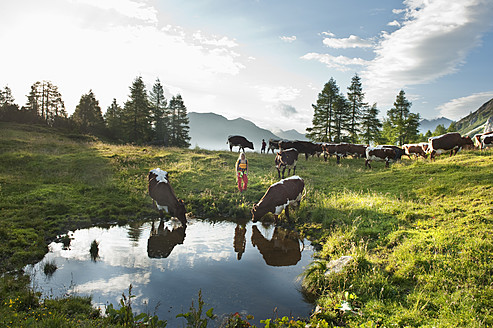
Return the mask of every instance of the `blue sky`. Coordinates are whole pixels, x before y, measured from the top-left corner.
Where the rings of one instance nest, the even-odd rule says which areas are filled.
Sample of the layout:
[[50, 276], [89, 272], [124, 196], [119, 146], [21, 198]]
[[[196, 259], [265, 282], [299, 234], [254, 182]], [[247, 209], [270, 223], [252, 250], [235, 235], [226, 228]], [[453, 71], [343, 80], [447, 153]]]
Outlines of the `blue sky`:
[[49, 80], [59, 87], [69, 113], [73, 112], [81, 96], [92, 89], [104, 112], [114, 97], [121, 105], [128, 99], [129, 87], [136, 76], [142, 76], [150, 89], [156, 78], [160, 79], [168, 95], [181, 94], [189, 111], [218, 113], [229, 118], [243, 117], [271, 130], [294, 128], [301, 132], [311, 125], [312, 105], [325, 84], [332, 76], [345, 94], [355, 72], [361, 76], [367, 103], [376, 103], [382, 116], [391, 106], [401, 88], [413, 105], [411, 110], [428, 119], [443, 116], [456, 120], [468, 114], [493, 97], [493, 24], [493, 0], [417, 0], [395, 1], [341, 0], [204, 0], [198, 1], [168, 0], [17, 0], [0, 2], [0, 40], [3, 49], [1, 55], [0, 88], [9, 85], [18, 104], [23, 105], [30, 87], [36, 81]]

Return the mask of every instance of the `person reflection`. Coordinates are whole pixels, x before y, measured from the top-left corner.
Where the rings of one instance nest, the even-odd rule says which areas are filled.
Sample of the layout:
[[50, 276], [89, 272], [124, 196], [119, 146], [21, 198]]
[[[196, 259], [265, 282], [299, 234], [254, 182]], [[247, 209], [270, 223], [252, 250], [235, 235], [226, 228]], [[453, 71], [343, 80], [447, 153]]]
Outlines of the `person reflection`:
[[172, 221], [173, 224], [170, 231], [168, 226], [164, 227], [164, 220], [160, 220], [159, 226], [155, 230], [155, 225], [153, 221], [152, 224], [150, 234], [148, 241], [147, 251], [150, 258], [167, 258], [171, 253], [175, 246], [179, 244], [183, 244], [185, 236], [186, 225], [177, 224]]
[[234, 250], [237, 254], [237, 260], [241, 260], [242, 255], [245, 251], [246, 241], [245, 234], [246, 236], [246, 227], [243, 225], [237, 224], [235, 229], [234, 242]]
[[275, 227], [272, 238], [271, 240], [267, 240], [258, 229], [256, 225], [252, 225], [252, 239], [251, 239], [253, 246], [258, 248], [264, 259], [267, 265], [274, 266], [287, 266], [294, 265], [299, 262], [301, 258], [300, 241], [297, 233], [280, 227]]

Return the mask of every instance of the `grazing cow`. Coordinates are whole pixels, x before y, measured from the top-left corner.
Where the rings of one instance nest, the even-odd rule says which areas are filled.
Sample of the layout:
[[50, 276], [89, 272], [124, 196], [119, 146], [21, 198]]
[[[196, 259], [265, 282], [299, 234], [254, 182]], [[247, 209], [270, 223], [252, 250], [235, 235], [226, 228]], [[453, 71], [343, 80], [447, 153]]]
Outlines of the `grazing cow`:
[[167, 258], [171, 253], [175, 246], [179, 244], [183, 244], [185, 238], [185, 234], [186, 226], [180, 226], [176, 227], [174, 226], [170, 228], [164, 226], [164, 222], [165, 221], [161, 220], [157, 229], [155, 229], [154, 221], [152, 224], [150, 236], [148, 240], [147, 251], [149, 258]]
[[269, 240], [264, 237], [256, 225], [252, 225], [252, 234], [251, 241], [253, 246], [257, 247], [267, 265], [272, 266], [287, 266], [296, 265], [301, 259], [301, 244], [299, 236], [296, 232], [279, 227], [275, 227], [271, 240]]
[[284, 209], [287, 219], [289, 220], [289, 204], [298, 205], [303, 195], [304, 185], [304, 180], [298, 176], [292, 176], [271, 185], [258, 203], [253, 206], [252, 211], [252, 218], [253, 222], [256, 222], [269, 212], [274, 213], [275, 221]]
[[450, 156], [454, 155], [465, 146], [473, 146], [474, 144], [471, 138], [467, 136], [463, 137], [458, 132], [453, 132], [451, 133], [447, 133], [443, 135], [429, 138], [429, 142], [430, 146], [429, 151], [430, 155], [430, 159], [433, 160], [435, 156], [450, 151]]
[[[493, 131], [489, 131], [491, 132], [486, 132], [481, 134], [477, 134], [473, 137], [473, 141], [476, 146], [477, 147], [481, 150], [491, 145], [492, 144], [491, 137], [492, 135], [493, 137]], [[486, 142], [483, 141], [487, 140], [486, 141]]]
[[253, 143], [246, 139], [245, 137], [236, 135], [234, 136], [228, 136], [228, 142], [226, 143], [229, 143], [230, 151], [232, 151], [233, 146], [239, 146], [239, 150], [238, 151], [242, 150], [243, 152], [245, 148], [255, 149], [254, 148]]
[[390, 161], [395, 161], [400, 160], [404, 152], [400, 147], [387, 145], [381, 145], [374, 147], [366, 147], [366, 154], [365, 167], [371, 168], [370, 164], [372, 160], [381, 161], [386, 161], [385, 167], [388, 168]]
[[274, 155], [274, 150], [279, 149], [279, 144], [280, 140], [276, 139], [269, 139], [268, 150], [267, 148], [267, 153], [268, 153], [270, 149]]
[[323, 143], [322, 145], [322, 149], [324, 157], [324, 161], [327, 161], [328, 157], [332, 155], [335, 155], [336, 148], [336, 144], [332, 143]]
[[298, 152], [296, 149], [292, 148], [290, 149], [283, 150], [279, 152], [278, 153], [275, 158], [275, 163], [278, 173], [278, 178], [281, 178], [281, 167], [282, 169], [282, 179], [284, 179], [284, 177], [285, 169], [288, 168], [288, 175], [290, 175], [290, 172], [293, 167], [293, 174], [295, 174], [297, 161], [298, 159]]
[[420, 156], [426, 159], [427, 155], [426, 151], [428, 143], [421, 143], [419, 144], [407, 144], [403, 145], [403, 149], [404, 149], [406, 155], [410, 157], [413, 154], [416, 158]]
[[185, 226], [187, 222], [186, 217], [186, 211], [185, 206], [182, 200], [178, 200], [173, 189], [169, 183], [168, 174], [167, 172], [160, 169], [159, 167], [150, 171], [148, 177], [148, 191], [150, 196], [155, 202], [160, 214], [160, 218], [164, 218], [164, 214], [163, 210], [173, 215]]
[[335, 153], [337, 160], [337, 164], [340, 164], [340, 158], [345, 157], [347, 156], [350, 148], [348, 143], [341, 143], [335, 145]]

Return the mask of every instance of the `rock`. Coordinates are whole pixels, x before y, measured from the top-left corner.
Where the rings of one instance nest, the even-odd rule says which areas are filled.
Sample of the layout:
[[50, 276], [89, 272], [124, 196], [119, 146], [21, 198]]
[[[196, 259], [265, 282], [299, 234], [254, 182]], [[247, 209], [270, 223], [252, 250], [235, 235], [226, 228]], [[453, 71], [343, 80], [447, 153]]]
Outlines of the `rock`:
[[330, 261], [327, 265], [327, 270], [325, 273], [326, 276], [331, 274], [333, 273], [337, 273], [341, 272], [344, 267], [348, 265], [353, 258], [352, 256], [343, 256], [339, 258], [340, 259]]

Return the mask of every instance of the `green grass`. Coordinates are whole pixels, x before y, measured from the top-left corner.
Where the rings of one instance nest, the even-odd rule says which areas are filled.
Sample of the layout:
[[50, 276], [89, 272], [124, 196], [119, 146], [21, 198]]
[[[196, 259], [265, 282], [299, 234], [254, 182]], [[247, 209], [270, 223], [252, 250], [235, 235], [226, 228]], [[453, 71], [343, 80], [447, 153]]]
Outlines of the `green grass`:
[[[299, 209], [293, 212], [291, 225], [322, 246], [316, 263], [307, 270], [303, 283], [307, 293], [316, 298], [321, 311], [312, 318], [313, 322], [323, 320], [332, 325], [344, 325], [352, 327], [390, 326], [481, 327], [493, 325], [493, 228], [493, 151], [465, 151], [452, 158], [441, 156], [434, 162], [404, 160], [385, 169], [383, 163], [374, 163], [372, 170], [365, 169], [363, 159], [343, 159], [339, 166], [332, 157], [327, 163], [321, 158], [300, 159], [296, 173], [305, 179], [307, 193]], [[107, 144], [88, 136], [67, 135], [36, 126], [15, 125], [0, 123], [0, 270], [3, 275], [0, 281], [0, 317], [7, 318], [2, 323], [8, 325], [16, 313], [23, 317], [38, 296], [27, 289], [27, 281], [14, 273], [26, 264], [41, 260], [47, 249], [46, 242], [69, 230], [104, 223], [124, 223], [158, 216], [147, 193], [147, 173], [151, 169], [159, 167], [169, 172], [171, 183], [178, 197], [184, 200], [190, 215], [214, 218], [218, 217], [249, 218], [252, 205], [260, 199], [269, 185], [277, 180], [277, 172], [273, 166], [273, 156], [247, 152], [250, 168], [248, 191], [238, 194], [233, 167], [238, 153]], [[94, 314], [86, 309], [85, 303], [77, 300], [71, 311], [63, 310], [58, 317], [50, 317], [53, 324], [81, 320], [78, 326], [105, 325], [97, 320], [89, 323]], [[354, 261], [341, 273], [323, 276], [327, 262], [344, 255], [353, 255]], [[13, 312], [9, 302], [19, 297], [23, 305]], [[350, 305], [351, 311], [340, 310], [343, 304]], [[49, 307], [62, 306], [53, 301]]]

